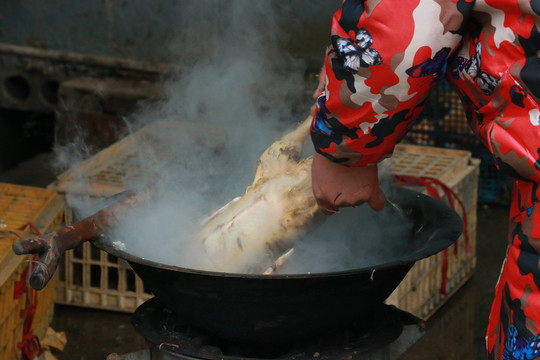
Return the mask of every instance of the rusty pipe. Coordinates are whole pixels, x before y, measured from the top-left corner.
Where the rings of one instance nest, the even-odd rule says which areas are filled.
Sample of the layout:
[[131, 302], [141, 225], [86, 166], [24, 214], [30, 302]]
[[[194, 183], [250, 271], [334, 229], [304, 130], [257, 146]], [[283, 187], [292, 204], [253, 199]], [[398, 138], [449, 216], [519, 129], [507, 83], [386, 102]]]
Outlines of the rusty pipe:
[[52, 277], [60, 259], [65, 251], [72, 249], [85, 242], [96, 238], [113, 228], [132, 211], [152, 202], [156, 196], [156, 189], [152, 187], [146, 187], [139, 190], [129, 190], [115, 196], [109, 204], [94, 214], [72, 224], [36, 237], [19, 239], [13, 243], [12, 248], [16, 255], [38, 254], [38, 261], [29, 281], [31, 286], [37, 290], [43, 289]]

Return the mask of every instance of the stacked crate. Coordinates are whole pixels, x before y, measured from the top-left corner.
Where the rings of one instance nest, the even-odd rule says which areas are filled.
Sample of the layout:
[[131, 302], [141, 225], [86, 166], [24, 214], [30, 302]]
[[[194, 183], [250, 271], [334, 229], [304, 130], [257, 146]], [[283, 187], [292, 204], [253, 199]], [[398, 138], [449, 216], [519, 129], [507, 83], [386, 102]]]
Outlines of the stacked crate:
[[18, 256], [14, 254], [11, 248], [13, 241], [20, 237], [28, 237], [34, 234], [33, 226], [42, 233], [52, 230], [61, 226], [63, 219], [63, 202], [54, 191], [38, 188], [0, 183], [0, 360], [22, 359], [22, 353], [18, 345], [23, 341], [23, 327], [35, 294], [35, 310], [29, 332], [39, 338], [43, 337], [53, 317], [54, 310], [55, 276], [46, 288], [36, 294], [27, 284], [27, 278], [32, 268], [31, 256]]
[[[62, 195], [88, 197], [96, 201], [100, 201], [123, 191], [152, 181], [160, 176], [158, 169], [167, 170], [171, 165], [183, 160], [179, 154], [185, 154], [190, 147], [197, 146], [207, 147], [216, 146], [216, 139], [221, 138], [222, 129], [193, 123], [173, 121], [155, 121], [108, 147], [59, 176], [49, 187]], [[145, 289], [142, 281], [125, 261], [93, 247], [90, 243], [85, 243], [67, 252], [59, 265], [56, 298], [57, 303], [62, 304], [124, 312], [132, 312], [153, 295]], [[71, 204], [66, 196], [66, 222], [72, 221]], [[145, 166], [147, 161], [151, 161], [153, 166]]]
[[[410, 145], [398, 145], [391, 160], [392, 172], [396, 174], [436, 179], [446, 185], [461, 200], [463, 207], [454, 200], [455, 211], [468, 223], [464, 233], [448, 250], [417, 262], [402, 282], [387, 300], [387, 303], [395, 305], [402, 309], [410, 312], [423, 319], [427, 319], [455, 293], [474, 273], [476, 266], [476, 226], [477, 194], [480, 164], [480, 160], [472, 158], [469, 151]], [[419, 192], [427, 193], [426, 188], [422, 185], [405, 185]], [[442, 188], [435, 186], [441, 199], [449, 204]]]
[[[455, 243], [458, 248], [456, 257], [452, 246], [448, 253], [449, 264], [446, 296], [440, 293], [443, 257], [442, 253], [417, 263], [389, 301], [421, 317], [428, 317], [473, 274], [475, 266], [476, 209], [479, 161], [471, 158], [470, 152], [457, 150], [399, 144], [392, 159], [392, 172], [399, 174], [434, 177], [447, 185], [463, 200], [468, 218], [468, 231], [472, 252], [466, 252], [463, 237]], [[154, 153], [154, 160], [165, 165], [176, 161], [177, 155], [184, 153], [181, 148], [167, 148], [168, 141], [163, 141], [163, 137], [171, 136], [178, 139], [178, 146], [193, 146], [194, 142], [202, 146], [216, 146], [204, 143], [210, 139], [217, 139], [222, 130], [209, 127], [201, 132], [201, 125], [179, 122], [157, 121], [114, 144], [60, 176], [51, 188], [62, 194], [85, 194], [97, 199], [107, 198], [140, 183], [159, 176], [140, 164], [140, 152]], [[142, 282], [125, 262], [99, 250], [87, 243], [66, 253], [58, 274], [57, 289], [57, 303], [130, 312], [152, 295], [144, 290]], [[189, 143], [182, 144], [180, 133], [189, 138]], [[416, 187], [421, 193], [426, 189]], [[69, 215], [69, 204], [66, 208]]]

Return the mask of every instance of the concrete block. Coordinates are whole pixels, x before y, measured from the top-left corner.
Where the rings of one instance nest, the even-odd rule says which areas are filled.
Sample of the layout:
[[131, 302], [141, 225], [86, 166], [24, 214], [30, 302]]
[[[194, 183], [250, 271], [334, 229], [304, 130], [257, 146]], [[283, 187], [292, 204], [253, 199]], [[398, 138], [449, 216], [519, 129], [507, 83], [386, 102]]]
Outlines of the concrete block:
[[104, 148], [118, 140], [125, 134], [126, 126], [125, 118], [141, 108], [141, 100], [147, 105], [162, 98], [161, 84], [147, 80], [138, 79], [79, 77], [62, 83], [59, 88], [59, 105], [56, 117], [56, 143], [60, 145], [68, 144], [75, 140], [80, 141], [94, 153]]

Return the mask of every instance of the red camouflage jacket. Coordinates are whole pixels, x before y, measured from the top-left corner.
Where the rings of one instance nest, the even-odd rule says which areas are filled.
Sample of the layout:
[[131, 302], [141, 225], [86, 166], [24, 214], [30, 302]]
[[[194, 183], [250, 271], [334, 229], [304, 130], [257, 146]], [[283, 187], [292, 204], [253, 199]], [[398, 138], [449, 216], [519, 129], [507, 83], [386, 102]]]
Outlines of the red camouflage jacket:
[[459, 93], [473, 130], [493, 154], [498, 167], [526, 183], [523, 187], [524, 207], [536, 201], [540, 179], [540, 133], [539, 129], [540, 69], [540, 0], [347, 0], [333, 17], [330, 48], [325, 61], [326, 87], [318, 100], [318, 107], [311, 129], [312, 140], [317, 151], [333, 161], [350, 166], [363, 166], [377, 163], [391, 154], [395, 146], [405, 135], [409, 126], [420, 114], [430, 90], [445, 76]]
[[351, 167], [373, 165], [391, 154], [397, 142], [404, 137], [410, 124], [419, 116], [430, 90], [445, 76], [459, 94], [472, 129], [489, 150], [499, 168], [515, 178], [514, 197], [510, 213], [509, 248], [496, 290], [486, 338], [488, 359], [540, 359], [540, 207], [539, 203], [540, 159], [540, 0], [346, 0], [333, 19], [331, 34], [332, 45], [325, 60], [326, 86], [319, 99], [311, 130], [315, 150], [331, 160]]

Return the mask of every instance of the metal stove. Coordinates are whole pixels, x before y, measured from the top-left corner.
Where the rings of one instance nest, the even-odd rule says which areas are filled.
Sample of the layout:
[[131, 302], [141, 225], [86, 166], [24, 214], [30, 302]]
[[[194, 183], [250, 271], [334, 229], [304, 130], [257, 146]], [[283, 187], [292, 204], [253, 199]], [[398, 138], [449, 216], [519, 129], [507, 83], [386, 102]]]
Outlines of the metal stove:
[[259, 345], [234, 343], [193, 328], [154, 298], [141, 305], [133, 314], [132, 323], [136, 330], [147, 340], [148, 348], [144, 350], [119, 356], [115, 354], [110, 355], [106, 360], [281, 360], [358, 360], [389, 360], [396, 359], [421, 337], [424, 332], [423, 322], [414, 316], [395, 307], [382, 304], [374, 308], [369, 317], [353, 322], [348, 328], [330, 332], [307, 342], [269, 345]]

